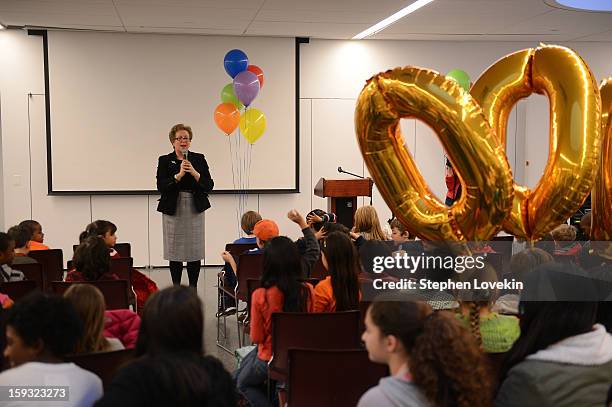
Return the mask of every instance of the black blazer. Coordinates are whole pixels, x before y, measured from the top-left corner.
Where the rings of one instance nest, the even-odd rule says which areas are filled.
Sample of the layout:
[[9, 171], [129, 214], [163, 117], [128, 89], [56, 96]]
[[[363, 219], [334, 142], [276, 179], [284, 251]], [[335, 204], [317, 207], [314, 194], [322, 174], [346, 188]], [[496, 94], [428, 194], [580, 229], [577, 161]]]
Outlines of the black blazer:
[[191, 174], [186, 173], [179, 183], [175, 180], [174, 176], [180, 172], [181, 160], [178, 159], [175, 152], [165, 155], [159, 157], [156, 176], [157, 182], [157, 190], [162, 194], [156, 211], [169, 215], [175, 215], [179, 191], [184, 190], [189, 190], [193, 191], [196, 210], [202, 212], [211, 207], [208, 197], [208, 193], [213, 189], [214, 183], [210, 174], [208, 165], [203, 154], [193, 152], [189, 151], [188, 158], [193, 167], [200, 175], [200, 179], [198, 183]]

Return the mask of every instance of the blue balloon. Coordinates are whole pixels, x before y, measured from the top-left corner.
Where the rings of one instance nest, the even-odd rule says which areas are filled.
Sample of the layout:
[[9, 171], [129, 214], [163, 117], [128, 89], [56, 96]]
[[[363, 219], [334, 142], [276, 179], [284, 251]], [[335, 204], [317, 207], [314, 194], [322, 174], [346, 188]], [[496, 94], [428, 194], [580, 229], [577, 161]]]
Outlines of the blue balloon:
[[233, 49], [228, 52], [225, 56], [224, 61], [224, 67], [227, 73], [233, 78], [241, 72], [245, 71], [248, 66], [248, 58], [246, 54], [241, 50], [237, 49]]

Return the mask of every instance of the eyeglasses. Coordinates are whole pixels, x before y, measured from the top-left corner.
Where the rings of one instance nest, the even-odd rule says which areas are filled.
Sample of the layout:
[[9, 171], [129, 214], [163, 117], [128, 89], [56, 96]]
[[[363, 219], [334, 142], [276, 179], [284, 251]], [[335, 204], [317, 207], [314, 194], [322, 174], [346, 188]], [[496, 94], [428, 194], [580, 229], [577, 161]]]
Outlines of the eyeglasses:
[[175, 141], [180, 141], [178, 142], [186, 141], [190, 141], [190, 138], [188, 137], [177, 137], [176, 139], [175, 137]]

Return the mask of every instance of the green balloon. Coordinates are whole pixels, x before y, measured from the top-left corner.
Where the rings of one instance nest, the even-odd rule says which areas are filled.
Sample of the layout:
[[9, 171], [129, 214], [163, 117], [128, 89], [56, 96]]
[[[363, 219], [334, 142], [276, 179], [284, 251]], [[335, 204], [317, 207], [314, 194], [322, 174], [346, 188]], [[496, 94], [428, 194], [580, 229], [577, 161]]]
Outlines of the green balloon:
[[470, 88], [470, 77], [465, 71], [457, 69], [452, 69], [454, 70], [449, 71], [446, 75], [447, 78], [455, 80], [465, 91], [469, 92]]
[[233, 86], [233, 83], [230, 83], [223, 87], [223, 88], [221, 92], [221, 99], [223, 103], [231, 103], [235, 105], [238, 110], [241, 110], [244, 106], [239, 100], [235, 94]]

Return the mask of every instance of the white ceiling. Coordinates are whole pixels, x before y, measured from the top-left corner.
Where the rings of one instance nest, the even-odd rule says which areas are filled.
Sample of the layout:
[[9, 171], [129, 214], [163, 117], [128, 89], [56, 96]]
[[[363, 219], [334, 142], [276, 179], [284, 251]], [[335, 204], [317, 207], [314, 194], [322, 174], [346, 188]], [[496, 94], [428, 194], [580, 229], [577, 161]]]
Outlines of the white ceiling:
[[[0, 0], [0, 21], [3, 25], [111, 31], [219, 35], [300, 36], [316, 38], [347, 39], [409, 4], [415, 0], [234, 0], [226, 1], [204, 0]], [[485, 41], [595, 41], [612, 42], [612, 13], [600, 13], [573, 11], [552, 7], [541, 0], [436, 0], [374, 36], [375, 39]]]

